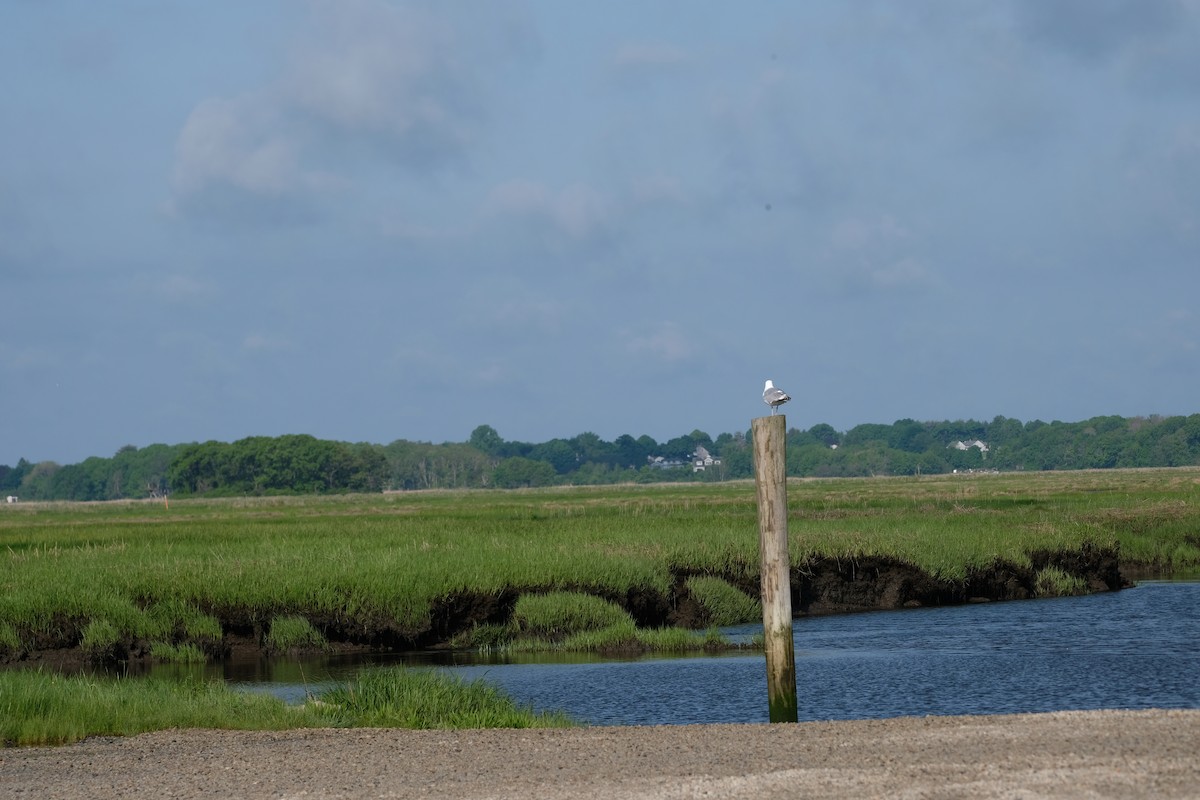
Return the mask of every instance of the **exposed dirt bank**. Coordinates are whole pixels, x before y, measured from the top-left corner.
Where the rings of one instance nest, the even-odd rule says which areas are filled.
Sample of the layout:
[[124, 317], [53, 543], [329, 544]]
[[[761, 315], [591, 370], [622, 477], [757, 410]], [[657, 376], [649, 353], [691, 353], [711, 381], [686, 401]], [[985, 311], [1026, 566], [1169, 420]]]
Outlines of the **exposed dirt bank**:
[[[792, 605], [797, 616], [1026, 599], [1039, 595], [1038, 572], [1049, 566], [1081, 580], [1089, 592], [1114, 591], [1133, 585], [1122, 574], [1116, 550], [1085, 545], [1081, 550], [1062, 552], [1041, 551], [1031, 554], [1029, 567], [1000, 560], [971, 571], [963, 581], [940, 580], [902, 561], [874, 556], [855, 559], [815, 558], [793, 567], [791, 579]], [[502, 624], [508, 621], [521, 592], [565, 587], [585, 592], [597, 590], [589, 586], [563, 587], [518, 587], [491, 593], [459, 593], [436, 602], [430, 612], [426, 628], [405, 631], [388, 620], [355, 620], [309, 617], [336, 651], [386, 650], [395, 651], [442, 648], [459, 633], [481, 624]], [[670, 592], [636, 587], [619, 596], [605, 596], [628, 610], [638, 624], [644, 627], [676, 626], [703, 629], [712, 622], [703, 606], [688, 593], [686, 581], [692, 573], [676, 573]], [[0, 651], [0, 665], [44, 665], [72, 671], [89, 665], [88, 657], [79, 647], [82, 624], [77, 619], [49, 629], [22, 651]], [[206, 608], [220, 618], [223, 639], [203, 644], [213, 659], [255, 651], [267, 655], [263, 621]], [[114, 663], [147, 663], [150, 659], [150, 641], [117, 641], [102, 661]], [[721, 576], [753, 597], [759, 594], [757, 575], [733, 574]]]
[[0, 797], [69, 799], [130, 797], [213, 798], [544, 798], [761, 798], [766, 796], [840, 798], [906, 797], [911, 798], [1192, 798], [1200, 785], [1200, 711], [1097, 711], [1008, 716], [911, 718], [790, 725], [713, 725], [537, 730], [418, 731], [400, 730], [316, 730], [285, 732], [166, 731], [124, 739], [102, 738], [62, 747], [0, 750]]

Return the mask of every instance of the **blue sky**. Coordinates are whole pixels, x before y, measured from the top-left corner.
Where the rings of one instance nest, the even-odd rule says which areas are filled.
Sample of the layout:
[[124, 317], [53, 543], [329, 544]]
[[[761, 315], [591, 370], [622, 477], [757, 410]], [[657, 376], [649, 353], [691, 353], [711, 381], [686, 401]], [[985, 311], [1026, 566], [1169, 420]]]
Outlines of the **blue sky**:
[[507, 440], [541, 441], [591, 431], [604, 438], [747, 430], [767, 377], [792, 394], [789, 426], [1004, 417], [1074, 421], [1097, 415], [1194, 414], [1200, 407], [1200, 4], [1197, 0], [812, 0], [808, 2], [529, 2], [6, 0], [0, 25], [0, 464], [110, 456], [123, 446], [301, 433], [345, 441], [465, 441], [475, 426], [489, 423]]

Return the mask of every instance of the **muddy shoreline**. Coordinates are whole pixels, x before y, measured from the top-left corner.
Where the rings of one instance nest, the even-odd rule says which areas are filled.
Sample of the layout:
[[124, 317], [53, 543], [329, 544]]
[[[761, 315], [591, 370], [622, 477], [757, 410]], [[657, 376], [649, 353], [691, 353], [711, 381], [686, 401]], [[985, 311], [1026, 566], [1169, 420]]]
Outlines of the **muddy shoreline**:
[[[940, 580], [902, 561], [874, 556], [855, 559], [815, 558], [791, 570], [792, 604], [796, 617], [1029, 599], [1039, 596], [1038, 574], [1048, 566], [1079, 579], [1089, 592], [1119, 591], [1134, 584], [1123, 572], [1116, 549], [1087, 546], [1077, 551], [1041, 551], [1031, 554], [1028, 567], [1000, 560], [970, 571], [963, 582]], [[309, 619], [327, 638], [326, 652], [342, 653], [432, 650], [448, 648], [456, 635], [477, 625], [505, 623], [521, 592], [542, 591], [548, 587], [527, 587], [483, 594], [463, 593], [445, 598], [432, 608], [428, 626], [421, 630], [401, 630], [383, 621], [372, 626], [335, 619]], [[74, 640], [46, 636], [18, 651], [0, 652], [0, 667], [46, 667], [67, 672], [98, 666], [149, 665], [152, 661], [149, 642], [131, 640], [119, 642], [101, 658], [85, 653]], [[636, 588], [617, 596], [603, 595], [628, 610], [639, 626], [652, 628], [670, 625], [702, 630], [711, 623], [703, 606], [687, 592], [686, 582], [692, 573], [679, 571], [669, 593]], [[253, 655], [271, 656], [262, 623], [227, 613], [218, 617], [224, 634], [219, 641], [206, 642], [205, 649], [210, 660]], [[753, 597], [759, 593], [757, 576], [718, 575]], [[550, 587], [588, 592], [590, 587]], [[79, 623], [62, 628], [80, 630]]]
[[564, 729], [431, 731], [363, 729], [272, 732], [169, 730], [126, 738], [93, 738], [73, 745], [0, 750], [0, 797], [71, 800], [106, 797], [239, 798], [545, 798], [761, 798], [765, 796], [841, 798], [1176, 798], [1195, 797], [1200, 786], [1200, 710], [1150, 710], [1065, 712], [1003, 716], [902, 718], [793, 724], [699, 725]]

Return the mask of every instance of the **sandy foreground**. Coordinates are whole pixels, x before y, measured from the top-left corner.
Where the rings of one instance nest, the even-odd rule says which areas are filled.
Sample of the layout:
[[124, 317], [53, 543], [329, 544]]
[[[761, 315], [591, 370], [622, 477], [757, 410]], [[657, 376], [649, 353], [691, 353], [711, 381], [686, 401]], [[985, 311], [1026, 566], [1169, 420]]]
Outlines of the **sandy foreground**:
[[272, 732], [164, 731], [127, 738], [97, 738], [64, 747], [0, 749], [0, 798], [549, 798], [762, 798], [767, 791], [782, 797], [857, 798], [1200, 798], [1200, 710], [1075, 712], [1003, 716], [901, 718], [885, 720], [784, 724], [599, 727], [568, 730], [419, 731], [366, 729]]

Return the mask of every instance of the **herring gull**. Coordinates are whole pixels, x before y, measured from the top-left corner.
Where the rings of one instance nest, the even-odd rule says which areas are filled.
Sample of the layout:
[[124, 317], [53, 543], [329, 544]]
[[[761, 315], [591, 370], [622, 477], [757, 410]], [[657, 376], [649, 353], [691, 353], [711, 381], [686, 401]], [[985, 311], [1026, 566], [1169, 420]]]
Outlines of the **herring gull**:
[[774, 386], [772, 380], [766, 380], [763, 394], [763, 401], [772, 408], [772, 415], [776, 414], [779, 406], [789, 401], [791, 397], [780, 389]]

